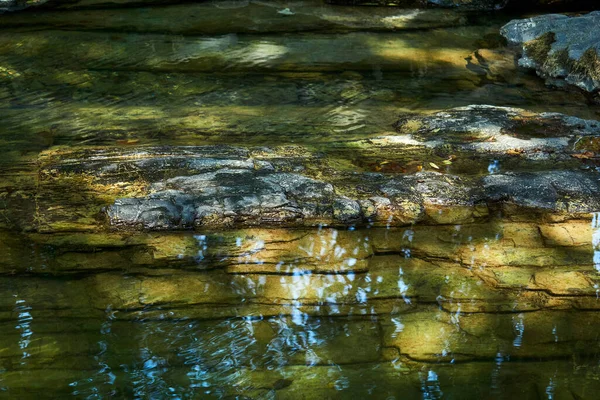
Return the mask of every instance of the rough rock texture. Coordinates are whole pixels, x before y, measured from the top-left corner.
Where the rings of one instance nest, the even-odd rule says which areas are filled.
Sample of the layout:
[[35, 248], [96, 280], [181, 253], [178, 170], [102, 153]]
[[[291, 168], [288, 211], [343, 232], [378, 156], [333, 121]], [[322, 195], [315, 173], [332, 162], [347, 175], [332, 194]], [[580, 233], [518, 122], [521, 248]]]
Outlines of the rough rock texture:
[[183, 177], [178, 177], [153, 184], [150, 189], [155, 191], [146, 198], [140, 199], [120, 199], [108, 208], [107, 214], [113, 226], [129, 226], [138, 224], [149, 229], [167, 229], [188, 228], [194, 225], [226, 225], [235, 223], [264, 224], [279, 224], [292, 223], [299, 219], [323, 218], [331, 216], [333, 204], [339, 204], [343, 211], [339, 216], [342, 220], [356, 220], [360, 215], [360, 209], [356, 203], [351, 203], [348, 213], [339, 198], [334, 201], [333, 187], [329, 184], [296, 174], [283, 173], [273, 174], [257, 174], [248, 169], [232, 169], [224, 168], [215, 172]]
[[[519, 214], [519, 210], [532, 210], [540, 213], [583, 214], [600, 210], [600, 184], [596, 175], [590, 172], [546, 171], [534, 173], [514, 172], [481, 177], [462, 177], [430, 171], [407, 175], [389, 176], [374, 174], [357, 177], [363, 183], [360, 194], [350, 182], [316, 179], [303, 173], [291, 173], [269, 168], [256, 170], [253, 166], [237, 168], [224, 167], [194, 175], [183, 175], [164, 180], [160, 179], [150, 182], [133, 197], [118, 198], [127, 194], [127, 187], [137, 187], [133, 174], [125, 182], [111, 183], [105, 175], [92, 179], [90, 196], [97, 190], [108, 187], [117, 199], [105, 209], [109, 224], [114, 228], [159, 230], [186, 229], [205, 227], [262, 226], [303, 226], [321, 223], [341, 225], [371, 224], [390, 225], [404, 225], [422, 221], [445, 224], [472, 222], [487, 216], [490, 208], [495, 208], [500, 204], [507, 204], [513, 214]], [[71, 221], [70, 229], [80, 225], [81, 214], [72, 208], [44, 208], [38, 211], [37, 220], [56, 223], [62, 224]], [[44, 186], [52, 193], [67, 189], [54, 179], [44, 181]], [[93, 216], [93, 204], [87, 204], [81, 213]], [[131, 168], [126, 163], [110, 161], [120, 169]], [[146, 149], [146, 157], [151, 156], [155, 149]], [[53, 197], [47, 193], [37, 201], [43, 205], [45, 196]], [[223, 159], [214, 158], [217, 164], [227, 163]], [[81, 176], [90, 176], [85, 170]], [[140, 175], [148, 175], [146, 170]]]
[[398, 129], [407, 133], [412, 132], [413, 136], [426, 139], [465, 141], [464, 135], [470, 134], [485, 139], [502, 134], [509, 134], [529, 140], [538, 137], [551, 137], [561, 135], [589, 135], [600, 134], [600, 121], [579, 119], [558, 113], [535, 113], [517, 108], [482, 105], [463, 106], [436, 113], [417, 120], [408, 117], [400, 120], [396, 125]]
[[556, 171], [547, 173], [531, 173], [491, 175], [483, 178], [482, 182], [488, 201], [505, 201], [523, 207], [573, 213], [586, 212], [600, 209], [600, 189], [599, 176], [590, 174], [579, 174], [566, 171]]
[[512, 152], [530, 158], [541, 158], [560, 153], [567, 155], [582, 150], [581, 146], [588, 138], [600, 135], [600, 121], [586, 120], [557, 113], [533, 113], [522, 109], [484, 105], [475, 105], [451, 109], [430, 115], [405, 115], [396, 124], [397, 132], [407, 136], [387, 137], [390, 141], [410, 141], [415, 139], [430, 147], [436, 147], [452, 145], [457, 149], [479, 153], [505, 154]]
[[600, 89], [600, 10], [583, 15], [571, 17], [559, 14], [544, 15], [526, 19], [512, 21], [501, 29], [501, 34], [511, 43], [522, 47], [523, 54], [519, 61], [520, 66], [535, 69], [539, 75], [558, 85], [563, 80], [588, 92], [597, 93]]
[[106, 228], [158, 230], [250, 226], [314, 226], [319, 224], [392, 226], [423, 222], [433, 224], [457, 224], [485, 220], [498, 209], [511, 218], [527, 220], [540, 215], [555, 214], [567, 218], [600, 210], [597, 154], [600, 150], [599, 122], [549, 113], [537, 114], [518, 109], [487, 106], [469, 106], [426, 115], [404, 115], [396, 125], [399, 134], [363, 140], [341, 142], [324, 153], [303, 146], [262, 147], [214, 146], [116, 146], [68, 148], [56, 147], [43, 153], [33, 162], [35, 181], [17, 174], [2, 187], [3, 213], [0, 226], [45, 232], [68, 231], [95, 231]]
[[433, 219], [443, 222], [438, 216], [438, 208], [448, 212], [455, 207], [463, 207], [466, 211], [446, 217], [449, 223], [472, 219], [477, 201], [482, 201], [485, 196], [460, 178], [432, 172], [423, 172], [404, 177], [377, 179], [368, 192], [372, 195], [349, 198], [336, 193], [348, 192], [349, 188], [340, 181], [335, 185], [298, 174], [271, 171], [266, 173], [247, 169], [236, 170], [224, 168], [213, 172], [197, 175], [174, 178], [150, 185], [150, 193], [147, 197], [118, 199], [106, 210], [111, 225], [115, 227], [157, 229], [181, 229], [205, 226], [243, 226], [247, 225], [282, 226], [310, 225], [315, 223], [358, 224], [377, 222], [398, 225], [408, 224], [425, 219], [429, 213]]
[[562, 169], [575, 170], [584, 169], [591, 170], [597, 167], [598, 137], [600, 133], [600, 122], [572, 117], [556, 113], [534, 113], [522, 109], [481, 105], [450, 109], [432, 114], [403, 114], [395, 125], [397, 133], [356, 142], [354, 147], [355, 157], [363, 168], [381, 172], [407, 172], [424, 169], [469, 176], [507, 172], [541, 171]]

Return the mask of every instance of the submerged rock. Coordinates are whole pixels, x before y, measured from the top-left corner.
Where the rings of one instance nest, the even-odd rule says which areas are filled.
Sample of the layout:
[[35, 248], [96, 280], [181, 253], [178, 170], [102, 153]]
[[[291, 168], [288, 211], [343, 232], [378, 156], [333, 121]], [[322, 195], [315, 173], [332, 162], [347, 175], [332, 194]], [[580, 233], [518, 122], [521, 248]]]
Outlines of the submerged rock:
[[365, 9], [357, 7], [337, 7], [324, 5], [322, 0], [294, 0], [286, 1], [284, 10], [281, 2], [244, 1], [227, 2], [237, 7], [226, 7], [224, 1], [186, 2], [151, 8], [147, 1], [134, 7], [123, 0], [116, 2], [105, 1], [96, 5], [84, 1], [64, 3], [40, 13], [8, 13], [0, 18], [0, 26], [8, 28], [28, 26], [43, 27], [58, 27], [62, 29], [69, 29], [164, 33], [179, 34], [204, 34], [211, 35], [241, 33], [292, 32], [326, 30], [383, 30], [426, 29], [446, 26], [453, 27], [467, 24], [468, 18], [460, 11], [444, 9], [430, 9], [424, 10], [389, 8]]
[[478, 154], [515, 155], [529, 159], [558, 158], [567, 158], [580, 152], [591, 150], [583, 145], [591, 138], [600, 135], [600, 121], [582, 119], [558, 113], [536, 113], [516, 108], [481, 105], [474, 105], [450, 109], [429, 115], [414, 115], [410, 114], [402, 116], [395, 126], [400, 135], [381, 137], [379, 143], [384, 144], [386, 140], [390, 144], [402, 142], [419, 144], [432, 148], [441, 148], [450, 146], [453, 150]]
[[584, 15], [571, 17], [559, 14], [544, 15], [522, 20], [513, 20], [501, 29], [501, 33], [510, 43], [521, 46], [523, 54], [519, 60], [519, 65], [536, 70], [539, 75], [547, 79], [551, 83], [559, 85], [563, 84], [563, 80], [588, 92], [597, 94], [600, 89], [600, 10]]

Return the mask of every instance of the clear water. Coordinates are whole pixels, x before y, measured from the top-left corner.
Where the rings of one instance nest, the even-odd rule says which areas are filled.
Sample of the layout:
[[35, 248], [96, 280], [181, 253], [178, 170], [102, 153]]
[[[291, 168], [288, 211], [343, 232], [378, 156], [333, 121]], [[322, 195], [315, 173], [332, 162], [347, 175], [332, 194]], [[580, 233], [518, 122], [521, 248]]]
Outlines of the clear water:
[[[121, 234], [107, 231], [70, 232], [16, 229], [11, 221], [41, 206], [61, 207], [61, 197], [37, 201], [39, 155], [49, 150], [156, 145], [240, 144], [245, 145], [300, 145], [365, 170], [376, 155], [360, 155], [348, 142], [389, 134], [400, 112], [421, 113], [470, 104], [513, 106], [599, 119], [600, 109], [579, 92], [550, 89], [535, 74], [513, 68], [513, 56], [504, 51], [495, 32], [514, 15], [476, 17], [436, 11], [430, 15], [391, 9], [331, 7], [317, 2], [216, 2], [148, 7], [114, 7], [86, 1], [86, 8], [0, 15], [0, 373], [0, 398], [281, 399], [336, 399], [341, 398], [422, 399], [595, 399], [600, 388], [598, 218], [568, 221], [494, 219], [485, 225], [418, 226], [395, 229], [340, 230], [326, 227], [303, 230], [261, 229], [215, 232]], [[456, 166], [461, 173], [485, 172], [494, 160]], [[477, 49], [487, 61], [484, 66], [472, 56]]]

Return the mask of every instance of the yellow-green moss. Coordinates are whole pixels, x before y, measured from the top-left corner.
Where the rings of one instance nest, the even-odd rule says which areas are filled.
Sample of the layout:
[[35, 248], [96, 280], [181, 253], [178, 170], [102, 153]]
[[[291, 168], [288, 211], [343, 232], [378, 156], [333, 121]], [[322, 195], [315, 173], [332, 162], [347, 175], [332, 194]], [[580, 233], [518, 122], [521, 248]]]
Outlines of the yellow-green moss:
[[574, 72], [583, 74], [595, 80], [600, 80], [600, 58], [597, 52], [594, 48], [590, 48], [584, 53], [580, 59], [576, 61], [573, 68]]
[[548, 58], [550, 50], [552, 45], [555, 41], [555, 34], [552, 32], [547, 32], [538, 38], [524, 43], [524, 48], [527, 56], [534, 60], [534, 61], [540, 65], [544, 64]]

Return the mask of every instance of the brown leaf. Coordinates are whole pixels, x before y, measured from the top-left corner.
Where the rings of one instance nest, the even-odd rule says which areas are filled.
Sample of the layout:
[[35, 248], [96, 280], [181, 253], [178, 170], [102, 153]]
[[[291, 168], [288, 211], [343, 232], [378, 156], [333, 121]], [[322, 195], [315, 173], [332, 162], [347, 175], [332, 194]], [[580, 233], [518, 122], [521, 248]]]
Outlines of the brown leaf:
[[510, 149], [506, 151], [507, 156], [508, 155], [519, 155], [523, 154], [524, 150], [522, 149]]
[[130, 145], [137, 144], [139, 141], [139, 139], [123, 139], [119, 140], [115, 140], [118, 145]]
[[590, 151], [587, 151], [583, 153], [579, 153], [571, 154], [571, 157], [579, 159], [589, 159], [594, 157], [595, 155], [595, 153]]

